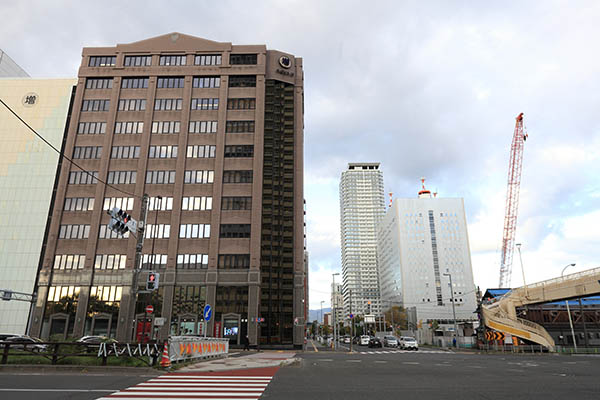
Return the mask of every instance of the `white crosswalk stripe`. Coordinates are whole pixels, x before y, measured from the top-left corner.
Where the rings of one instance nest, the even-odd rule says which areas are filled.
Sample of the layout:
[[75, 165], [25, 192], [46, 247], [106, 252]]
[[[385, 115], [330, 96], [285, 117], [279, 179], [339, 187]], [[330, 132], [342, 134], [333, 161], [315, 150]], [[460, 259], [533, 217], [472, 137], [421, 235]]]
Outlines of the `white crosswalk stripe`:
[[416, 353], [425, 354], [454, 354], [451, 352], [439, 350], [421, 350], [417, 351], [403, 350], [396, 350], [394, 351], [369, 351], [357, 353], [358, 354], [396, 354], [409, 353], [418, 354]]
[[266, 368], [259, 370], [250, 370], [240, 371], [242, 375], [220, 375], [216, 373], [176, 373], [163, 375], [111, 394], [97, 400], [132, 399], [172, 400], [181, 399], [226, 400], [254, 400], [259, 398], [270, 383], [277, 368]]

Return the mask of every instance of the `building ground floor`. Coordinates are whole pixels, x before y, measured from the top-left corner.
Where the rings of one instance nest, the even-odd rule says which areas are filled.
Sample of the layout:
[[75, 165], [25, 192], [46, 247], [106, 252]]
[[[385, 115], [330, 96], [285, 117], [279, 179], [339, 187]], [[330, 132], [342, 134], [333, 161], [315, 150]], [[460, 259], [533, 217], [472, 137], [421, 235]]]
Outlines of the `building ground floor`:
[[[88, 277], [83, 273], [73, 276], [55, 274], [51, 277], [41, 278], [38, 288], [38, 299], [33, 311], [30, 334], [45, 339], [60, 340], [88, 335], [99, 335], [112, 337], [121, 342], [140, 342], [150, 340], [163, 340], [170, 336], [185, 335], [200, 335], [229, 338], [232, 345], [242, 345], [247, 335], [251, 345], [291, 347], [301, 348], [304, 342], [304, 278], [300, 275], [293, 280], [297, 285], [285, 285], [271, 281], [267, 286], [259, 280], [259, 272], [239, 271], [235, 273], [221, 274], [207, 272], [197, 273], [177, 273], [166, 270], [160, 277], [159, 289], [148, 293], [143, 286], [133, 282], [145, 282], [142, 271], [136, 278], [132, 271], [120, 271], [111, 276], [107, 274]], [[204, 319], [203, 311], [206, 305], [211, 305], [212, 313], [209, 322]]]

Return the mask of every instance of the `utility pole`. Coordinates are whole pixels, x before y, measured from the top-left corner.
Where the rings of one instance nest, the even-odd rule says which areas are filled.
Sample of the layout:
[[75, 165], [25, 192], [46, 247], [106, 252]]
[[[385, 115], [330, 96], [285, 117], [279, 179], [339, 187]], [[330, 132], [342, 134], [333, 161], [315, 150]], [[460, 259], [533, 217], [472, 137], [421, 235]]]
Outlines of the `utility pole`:
[[335, 276], [340, 274], [338, 273], [333, 273], [332, 276], [333, 283], [332, 290], [333, 295], [332, 298], [333, 323], [333, 331], [334, 351], [338, 350], [337, 349], [337, 337], [336, 339], [337, 331], [336, 309], [337, 301], [337, 293], [335, 285]]
[[321, 319], [320, 328], [320, 332], [321, 340], [323, 340], [323, 328], [324, 322], [323, 313], [323, 309], [322, 311], [324, 301], [320, 301], [320, 309], [321, 316], [320, 321]]
[[456, 340], [455, 346], [458, 348], [458, 335], [456, 318], [455, 309], [455, 303], [454, 299], [453, 292], [452, 278], [450, 273], [444, 273], [443, 275], [449, 277], [451, 293], [452, 308], [453, 312], [454, 328], [454, 333]]
[[350, 340], [350, 351], [352, 354], [352, 345], [354, 333], [354, 319], [352, 313], [352, 291], [353, 290], [349, 289], [349, 296], [350, 318], [351, 335]]

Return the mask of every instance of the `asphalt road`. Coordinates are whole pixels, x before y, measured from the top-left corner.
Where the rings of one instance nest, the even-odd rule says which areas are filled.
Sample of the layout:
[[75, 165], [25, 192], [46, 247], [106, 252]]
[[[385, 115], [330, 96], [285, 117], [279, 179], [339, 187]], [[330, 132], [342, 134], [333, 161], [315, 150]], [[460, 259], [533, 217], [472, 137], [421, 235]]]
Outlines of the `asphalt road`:
[[134, 376], [118, 374], [83, 374], [11, 373], [1, 373], [0, 378], [0, 399], [7, 400], [86, 400], [95, 399], [147, 380], [154, 375], [138, 375]]
[[[264, 393], [262, 398], [291, 400], [312, 398], [353, 400], [374, 399], [380, 400], [391, 399], [501, 399], [507, 400], [526, 399], [600, 399], [600, 357], [544, 355], [496, 355], [464, 354], [447, 352], [429, 353], [422, 350], [415, 352], [380, 354], [349, 354], [328, 352], [308, 353], [301, 355], [302, 363], [280, 369]], [[381, 349], [368, 349], [359, 347], [359, 349], [381, 351]]]

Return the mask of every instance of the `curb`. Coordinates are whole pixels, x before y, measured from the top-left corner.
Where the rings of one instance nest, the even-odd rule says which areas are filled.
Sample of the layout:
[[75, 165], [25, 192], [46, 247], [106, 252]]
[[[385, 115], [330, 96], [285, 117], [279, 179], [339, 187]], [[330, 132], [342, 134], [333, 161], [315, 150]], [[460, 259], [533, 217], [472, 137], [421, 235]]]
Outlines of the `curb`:
[[49, 374], [56, 373], [107, 373], [129, 375], [145, 375], [149, 374], [158, 376], [165, 372], [148, 367], [124, 367], [118, 366], [114, 367], [102, 366], [61, 365], [23, 365], [15, 364], [13, 365], [0, 365], [0, 373], [21, 372], [34, 373], [32, 372]]

